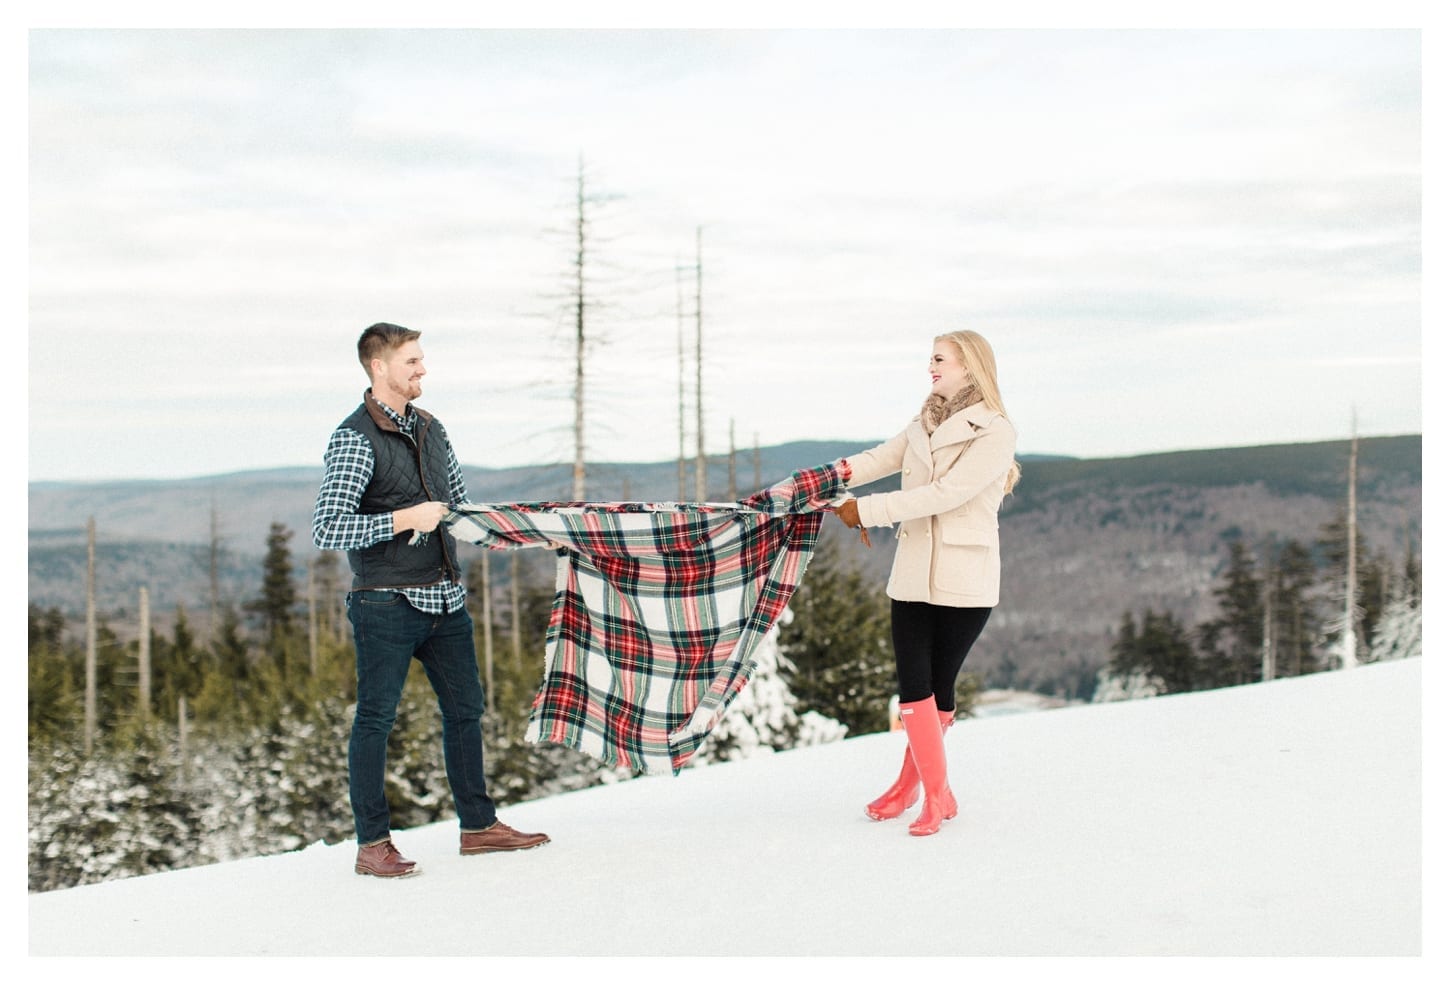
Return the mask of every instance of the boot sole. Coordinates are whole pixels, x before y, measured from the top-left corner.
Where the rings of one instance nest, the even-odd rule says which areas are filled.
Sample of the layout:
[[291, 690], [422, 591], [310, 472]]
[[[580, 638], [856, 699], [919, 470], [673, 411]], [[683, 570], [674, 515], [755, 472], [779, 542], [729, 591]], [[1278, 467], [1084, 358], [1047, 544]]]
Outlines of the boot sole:
[[956, 812], [942, 816], [940, 824], [928, 830], [917, 830], [914, 826], [909, 829], [909, 834], [913, 836], [928, 836], [938, 833], [941, 827], [945, 822], [953, 819], [957, 816]]
[[874, 821], [890, 820], [899, 817], [916, 804], [920, 795], [919, 787], [915, 794], [901, 803], [900, 807], [893, 812], [889, 807], [879, 807], [875, 805], [881, 801], [891, 799], [892, 791], [888, 791], [885, 795], [875, 801], [868, 803], [864, 809], [865, 814]]
[[379, 872], [360, 866], [355, 866], [355, 874], [372, 876], [379, 878], [405, 878], [418, 874], [421, 870], [416, 866], [405, 871], [394, 873], [387, 873]]
[[899, 811], [892, 813], [884, 811], [875, 811], [868, 806], [864, 812], [872, 821], [881, 821], [894, 819], [900, 817], [913, 805], [908, 804]]
[[466, 849], [460, 848], [459, 855], [466, 856], [505, 852], [530, 850], [538, 848], [549, 843], [549, 838], [532, 845], [527, 845], [507, 848], [487, 847], [472, 849]]

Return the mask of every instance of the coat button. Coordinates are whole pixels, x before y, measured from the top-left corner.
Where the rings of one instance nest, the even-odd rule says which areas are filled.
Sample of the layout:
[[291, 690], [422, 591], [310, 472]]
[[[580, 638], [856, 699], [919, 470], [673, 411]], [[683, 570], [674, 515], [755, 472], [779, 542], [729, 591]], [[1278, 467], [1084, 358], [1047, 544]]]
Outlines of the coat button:
[[908, 467], [903, 470], [903, 475], [910, 475], [912, 470]]

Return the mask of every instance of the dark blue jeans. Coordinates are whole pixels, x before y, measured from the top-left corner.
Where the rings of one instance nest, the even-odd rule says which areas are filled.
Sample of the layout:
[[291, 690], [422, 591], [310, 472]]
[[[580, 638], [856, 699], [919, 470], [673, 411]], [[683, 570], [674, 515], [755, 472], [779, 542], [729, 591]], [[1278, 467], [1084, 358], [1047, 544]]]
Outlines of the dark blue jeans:
[[357, 656], [357, 706], [348, 749], [350, 796], [358, 845], [370, 844], [390, 837], [390, 814], [385, 792], [387, 744], [413, 658], [419, 659], [437, 696], [441, 716], [444, 763], [460, 825], [465, 830], [483, 829], [496, 821], [495, 805], [487, 793], [480, 721], [484, 710], [484, 698], [476, 661], [472, 621], [465, 610], [435, 616], [416, 609], [399, 592], [358, 590], [347, 597]]

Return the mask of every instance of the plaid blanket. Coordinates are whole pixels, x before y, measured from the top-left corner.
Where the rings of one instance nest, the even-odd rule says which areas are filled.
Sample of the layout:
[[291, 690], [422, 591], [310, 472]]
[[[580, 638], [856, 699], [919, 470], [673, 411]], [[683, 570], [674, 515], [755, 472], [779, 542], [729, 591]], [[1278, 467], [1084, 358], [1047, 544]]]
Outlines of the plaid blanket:
[[748, 681], [755, 665], [751, 655], [786, 607], [815, 549], [824, 507], [844, 493], [848, 478], [841, 463], [795, 472], [790, 478], [736, 503], [588, 503], [550, 502], [495, 505], [456, 504], [444, 520], [456, 538], [498, 550], [546, 546], [558, 550], [557, 585], [545, 645], [545, 678], [533, 704], [525, 739], [567, 745], [608, 763], [643, 773], [679, 772]]

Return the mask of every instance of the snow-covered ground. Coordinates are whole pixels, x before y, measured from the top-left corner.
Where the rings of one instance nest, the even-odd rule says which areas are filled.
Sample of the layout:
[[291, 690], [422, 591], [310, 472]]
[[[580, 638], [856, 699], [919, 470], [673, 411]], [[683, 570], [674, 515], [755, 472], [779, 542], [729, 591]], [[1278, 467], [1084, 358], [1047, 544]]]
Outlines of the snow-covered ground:
[[989, 689], [978, 693], [973, 709], [974, 716], [984, 718], [998, 715], [1057, 709], [1081, 702], [1070, 702], [1060, 698], [1055, 698], [1026, 691]]
[[[909, 837], [906, 818], [873, 824], [861, 806], [894, 776], [904, 739], [892, 732], [572, 793], [504, 809], [503, 819], [524, 830], [546, 830], [553, 844], [515, 855], [459, 857], [451, 822], [396, 833], [395, 842], [423, 868], [415, 878], [393, 881], [354, 876], [352, 843], [28, 896], [30, 954], [41, 955], [518, 956], [1417, 956], [1436, 947], [1445, 927], [1422, 938], [1421, 660], [1413, 659], [1267, 684], [1139, 701], [993, 716], [961, 722], [947, 735], [952, 778], [963, 811], [932, 838]], [[833, 977], [898, 978], [898, 963], [827, 964]], [[1374, 963], [1373, 978], [1419, 976], [1424, 960]], [[690, 961], [691, 979], [720, 980], [722, 966]], [[1182, 980], [1181, 966], [1155, 966], [1154, 980]], [[1316, 983], [1339, 973], [1311, 964]], [[1237, 973], [1218, 964], [1212, 980]]]

